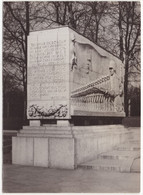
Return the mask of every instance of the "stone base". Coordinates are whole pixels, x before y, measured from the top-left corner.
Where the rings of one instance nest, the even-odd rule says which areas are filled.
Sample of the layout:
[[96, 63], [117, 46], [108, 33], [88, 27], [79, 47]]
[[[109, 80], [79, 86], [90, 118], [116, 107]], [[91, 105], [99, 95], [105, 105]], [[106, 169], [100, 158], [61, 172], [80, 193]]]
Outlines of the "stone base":
[[68, 121], [70, 120], [57, 120], [57, 126], [71, 126], [70, 122]]
[[66, 139], [60, 138], [55, 138], [35, 137], [24, 137], [20, 136], [22, 137], [13, 137], [12, 140], [12, 163], [15, 164], [46, 167], [53, 168], [57, 168], [74, 169], [74, 139], [72, 138], [64, 138]]
[[46, 167], [53, 168], [58, 168], [73, 169], [80, 163], [86, 162], [86, 161], [94, 159], [97, 155], [103, 152], [109, 151], [112, 147], [118, 144], [125, 142], [129, 135], [129, 131], [120, 125], [110, 125], [106, 126], [72, 126], [74, 127], [68, 126], [43, 126], [39, 127], [25, 126], [17, 135], [17, 137], [12, 137], [12, 163], [15, 164], [25, 165]]

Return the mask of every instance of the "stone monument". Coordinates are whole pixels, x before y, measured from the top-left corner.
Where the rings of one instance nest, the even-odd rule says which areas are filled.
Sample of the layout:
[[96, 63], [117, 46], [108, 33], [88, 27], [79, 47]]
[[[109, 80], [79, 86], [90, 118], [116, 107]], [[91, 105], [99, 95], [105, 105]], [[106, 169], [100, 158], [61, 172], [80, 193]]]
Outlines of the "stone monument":
[[[93, 43], [86, 38], [80, 35], [68, 27], [60, 28], [42, 31], [31, 32], [28, 38], [28, 101], [27, 116], [29, 120], [54, 119], [70, 119], [74, 116], [80, 115], [93, 116], [124, 116], [123, 95], [123, 89], [124, 67], [120, 60]], [[116, 76], [110, 76], [109, 67], [113, 65]], [[114, 81], [113, 81], [112, 77], [119, 83], [113, 86]], [[110, 94], [111, 90], [115, 92], [117, 94]]]
[[[89, 116], [100, 117], [124, 117], [124, 87], [124, 66], [119, 59], [76, 32], [67, 26], [58, 28], [45, 30], [41, 31], [31, 32], [28, 38], [28, 66], [27, 71], [28, 75], [27, 82], [28, 95], [27, 108], [27, 117], [30, 121], [30, 125], [25, 127], [18, 133], [17, 137], [13, 137], [13, 155], [12, 160], [14, 164], [20, 164], [37, 166], [41, 166], [61, 168], [72, 168], [76, 167], [78, 163], [91, 159], [98, 153], [108, 149], [114, 145], [123, 141], [126, 136], [122, 136], [125, 131], [123, 127], [119, 125], [116, 132], [113, 125], [105, 126], [74, 126], [74, 117], [82, 116], [91, 117]], [[54, 119], [55, 124], [51, 124]]]

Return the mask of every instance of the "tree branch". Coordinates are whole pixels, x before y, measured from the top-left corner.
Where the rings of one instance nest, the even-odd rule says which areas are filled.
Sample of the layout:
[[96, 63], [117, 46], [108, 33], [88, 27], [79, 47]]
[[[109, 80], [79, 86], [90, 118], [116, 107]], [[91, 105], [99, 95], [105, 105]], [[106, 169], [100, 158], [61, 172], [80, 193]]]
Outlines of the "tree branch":
[[6, 4], [8, 8], [9, 8], [10, 12], [15, 20], [19, 23], [24, 32], [25, 34], [26, 32], [26, 30], [25, 30], [23, 25], [19, 19], [15, 16], [11, 7], [9, 3], [10, 2], [5, 2], [5, 6]]

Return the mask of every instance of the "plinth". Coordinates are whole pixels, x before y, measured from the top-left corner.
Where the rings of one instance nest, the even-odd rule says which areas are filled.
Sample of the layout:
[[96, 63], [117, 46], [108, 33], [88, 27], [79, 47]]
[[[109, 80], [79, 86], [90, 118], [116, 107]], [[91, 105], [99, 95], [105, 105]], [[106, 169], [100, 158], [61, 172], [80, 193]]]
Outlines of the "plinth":
[[92, 126], [55, 126], [49, 125], [47, 126], [43, 126], [39, 127], [35, 126], [24, 126], [22, 130], [17, 134], [17, 137], [12, 137], [12, 163], [15, 164], [33, 166], [38, 166], [52, 168], [57, 168], [72, 169], [76, 168], [79, 163], [85, 162], [89, 160], [95, 159], [98, 154], [111, 150], [113, 146], [122, 143], [126, 141], [129, 135], [129, 131], [120, 125], [114, 125]]

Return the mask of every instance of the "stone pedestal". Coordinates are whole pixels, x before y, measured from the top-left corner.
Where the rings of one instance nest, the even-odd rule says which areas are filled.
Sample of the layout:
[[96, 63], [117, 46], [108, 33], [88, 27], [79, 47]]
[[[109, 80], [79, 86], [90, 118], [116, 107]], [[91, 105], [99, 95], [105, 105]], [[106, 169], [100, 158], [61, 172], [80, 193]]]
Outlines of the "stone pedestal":
[[28, 126], [23, 128], [17, 135], [17, 137], [13, 137], [12, 142], [13, 149], [12, 152], [12, 160], [13, 164], [30, 165], [34, 166], [38, 166], [54, 168], [61, 168], [74, 169], [74, 139], [71, 133], [71, 132], [70, 128], [62, 126], [60, 127], [50, 125], [52, 126], [39, 127], [35, 126], [35, 127]]
[[109, 150], [114, 146], [121, 143], [125, 142], [129, 134], [128, 130], [123, 127], [124, 126], [119, 125], [97, 126], [72, 126], [74, 127], [68, 126], [54, 126], [43, 126], [39, 127], [25, 126], [17, 135], [17, 137], [12, 137], [12, 163], [15, 164], [34, 166], [39, 166], [43, 167], [56, 168], [73, 169], [80, 163], [88, 161], [93, 159], [100, 153], [105, 152]]

